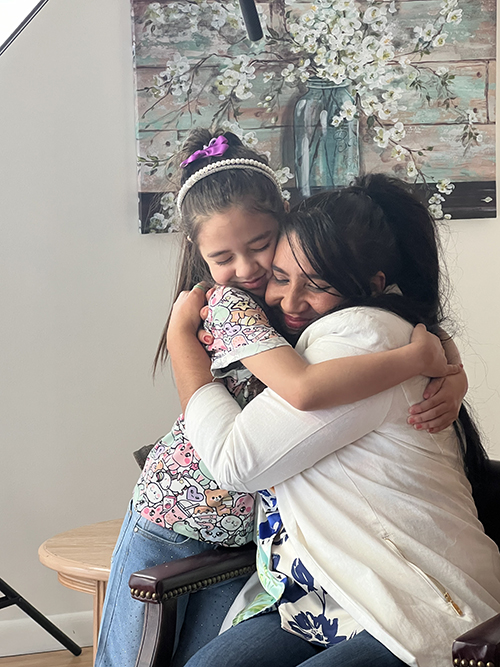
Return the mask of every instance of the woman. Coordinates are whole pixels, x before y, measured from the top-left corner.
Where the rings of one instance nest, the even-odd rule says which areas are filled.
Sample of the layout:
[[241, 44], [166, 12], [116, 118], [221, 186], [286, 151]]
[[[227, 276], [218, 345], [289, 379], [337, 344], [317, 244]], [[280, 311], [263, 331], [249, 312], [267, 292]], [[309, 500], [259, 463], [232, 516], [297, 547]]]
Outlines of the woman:
[[[245, 667], [257, 664], [290, 667], [294, 665], [412, 665], [442, 667], [449, 664], [452, 639], [500, 611], [500, 558], [497, 547], [485, 534], [477, 517], [462, 458], [460, 437], [450, 428], [437, 435], [407, 428], [407, 407], [419, 400], [426, 380], [417, 377], [395, 388], [350, 405], [311, 413], [299, 413], [268, 389], [242, 411], [208, 373], [208, 361], [195, 336], [199, 289], [177, 303], [169, 332], [169, 348], [182, 403], [187, 404], [186, 427], [192, 442], [215, 475], [226, 487], [260, 492], [258, 563], [261, 586], [258, 598], [252, 598], [248, 585], [244, 592], [252, 604], [237, 615], [238, 624], [212, 642], [189, 661], [189, 667], [211, 664]], [[309, 325], [296, 346], [309, 362], [399, 347], [406, 343], [416, 321], [435, 327], [440, 320], [439, 269], [433, 221], [426, 210], [400, 183], [379, 175], [367, 178], [340, 193], [315, 197], [289, 217], [277, 249], [266, 301], [281, 310], [284, 327], [294, 334]], [[480, 476], [483, 451], [468, 420], [463, 420], [468, 478]]]

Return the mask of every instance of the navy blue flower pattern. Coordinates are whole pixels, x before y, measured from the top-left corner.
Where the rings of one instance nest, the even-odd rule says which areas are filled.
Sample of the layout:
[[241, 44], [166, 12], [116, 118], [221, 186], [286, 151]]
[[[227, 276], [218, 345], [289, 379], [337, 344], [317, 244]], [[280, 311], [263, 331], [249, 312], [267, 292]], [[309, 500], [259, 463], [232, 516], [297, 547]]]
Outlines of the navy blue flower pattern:
[[341, 642], [348, 638], [344, 635], [338, 635], [338, 619], [334, 618], [330, 620], [326, 618], [324, 614], [320, 614], [316, 616], [309, 612], [299, 612], [289, 624], [291, 629], [298, 635], [302, 637], [308, 641], [317, 645], [328, 647]]
[[280, 514], [278, 512], [274, 512], [267, 515], [267, 521], [259, 523], [259, 535], [260, 539], [266, 539], [275, 536], [279, 531], [282, 525]]
[[304, 585], [309, 593], [315, 590], [314, 581], [312, 576], [300, 560], [298, 558], [294, 560], [292, 567], [292, 576], [295, 581], [299, 584]]
[[289, 538], [283, 525], [275, 494], [268, 490], [259, 491], [261, 501], [259, 511], [259, 544], [263, 547], [261, 554], [267, 553], [267, 560], [261, 561], [268, 580], [271, 576], [276, 583], [280, 582], [283, 592], [276, 597], [283, 628], [318, 646], [329, 647], [350, 638], [362, 629], [328, 594], [321, 586], [316, 583], [312, 574], [300, 559], [292, 556], [292, 551], [287, 543]]

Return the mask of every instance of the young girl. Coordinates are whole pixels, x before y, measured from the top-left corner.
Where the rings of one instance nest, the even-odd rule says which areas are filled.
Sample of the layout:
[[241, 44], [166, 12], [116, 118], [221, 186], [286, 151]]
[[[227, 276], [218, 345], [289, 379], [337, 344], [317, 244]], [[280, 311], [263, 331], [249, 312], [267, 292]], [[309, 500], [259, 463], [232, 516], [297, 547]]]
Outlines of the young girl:
[[[280, 220], [285, 216], [280, 185], [265, 159], [248, 149], [231, 133], [214, 137], [201, 129], [192, 134], [183, 148], [182, 185], [177, 199], [185, 238], [177, 291], [181, 291], [204, 279], [223, 285], [212, 295], [207, 327], [217, 334], [212, 345], [214, 374], [220, 376], [242, 407], [262, 390], [264, 382], [295, 407], [307, 410], [353, 402], [387, 389], [415, 375], [439, 376], [457, 368], [447, 369], [439, 343], [423, 330], [416, 330], [412, 344], [390, 352], [340, 359], [309, 366], [271, 325], [261, 305], [256, 300], [264, 294], [269, 279]], [[183, 416], [179, 417], [170, 433], [159, 441], [151, 451], [137, 485], [115, 549], [104, 609], [95, 667], [134, 666], [142, 630], [143, 605], [131, 598], [126, 584], [131, 573], [171, 559], [181, 558], [219, 545], [236, 546], [251, 540], [253, 532], [253, 497], [246, 493], [228, 492], [220, 488], [186, 439]], [[243, 581], [232, 581], [199, 593], [189, 602], [189, 622], [184, 625], [175, 658], [179, 666], [217, 633], [222, 619]], [[165, 330], [154, 362], [163, 362], [167, 356]], [[186, 612], [187, 595], [179, 606], [180, 621]]]

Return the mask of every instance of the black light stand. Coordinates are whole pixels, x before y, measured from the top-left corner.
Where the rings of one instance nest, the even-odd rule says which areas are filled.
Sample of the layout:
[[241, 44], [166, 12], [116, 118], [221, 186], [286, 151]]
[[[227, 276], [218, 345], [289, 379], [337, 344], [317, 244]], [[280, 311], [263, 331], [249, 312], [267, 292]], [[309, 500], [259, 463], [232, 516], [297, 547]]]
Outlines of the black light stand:
[[81, 654], [82, 649], [39, 611], [13, 589], [2, 579], [0, 579], [0, 592], [4, 594], [0, 599], [0, 609], [15, 605], [19, 607], [24, 612], [34, 620], [64, 646], [76, 656]]
[[12, 34], [10, 35], [4, 43], [0, 45], [0, 56], [8, 47], [17, 37], [38, 13], [49, 0], [41, 0], [25, 18]]
[[256, 7], [255, 0], [239, 0], [241, 10], [249, 39], [252, 41], [258, 41], [263, 37], [263, 33]]

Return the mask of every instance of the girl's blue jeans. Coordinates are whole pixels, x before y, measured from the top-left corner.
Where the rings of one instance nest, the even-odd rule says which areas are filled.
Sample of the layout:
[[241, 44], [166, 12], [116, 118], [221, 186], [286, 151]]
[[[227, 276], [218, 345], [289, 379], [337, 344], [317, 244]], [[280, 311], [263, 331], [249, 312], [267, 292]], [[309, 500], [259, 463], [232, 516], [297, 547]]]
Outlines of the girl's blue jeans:
[[[197, 541], [157, 525], [141, 516], [131, 504], [124, 520], [112, 558], [111, 570], [104, 604], [95, 667], [134, 667], [142, 634], [145, 603], [132, 599], [128, 583], [129, 577], [134, 572], [166, 562], [197, 554], [216, 547], [212, 544]], [[180, 667], [203, 646], [217, 636], [221, 624], [232, 602], [245, 582], [245, 577], [220, 584], [191, 596], [185, 595], [178, 600], [177, 643], [173, 666]]]
[[278, 611], [248, 619], [231, 628], [213, 640], [203, 648], [186, 663], [186, 667], [256, 667], [325, 667], [406, 667], [404, 663], [366, 631], [361, 632], [351, 639], [339, 643], [329, 648], [322, 648], [282, 629]]

